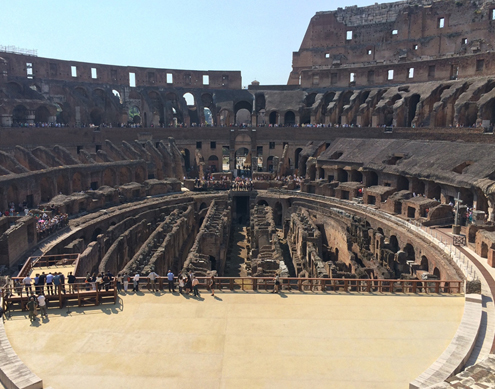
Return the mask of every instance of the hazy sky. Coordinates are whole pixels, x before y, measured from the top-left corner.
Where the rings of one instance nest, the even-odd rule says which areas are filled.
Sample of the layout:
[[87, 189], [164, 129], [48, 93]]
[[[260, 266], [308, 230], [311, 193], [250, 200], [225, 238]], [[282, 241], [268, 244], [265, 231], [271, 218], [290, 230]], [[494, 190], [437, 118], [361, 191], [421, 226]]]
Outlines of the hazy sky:
[[244, 87], [256, 79], [263, 84], [286, 84], [291, 69], [292, 52], [298, 50], [311, 17], [318, 11], [326, 11], [350, 5], [370, 5], [375, 2], [360, 0], [327, 1], [319, 0], [253, 0], [249, 1], [195, 0], [172, 1], [164, 0], [45, 0], [4, 0], [2, 6], [3, 21], [0, 27], [1, 45], [12, 45], [27, 49], [37, 49], [40, 57], [119, 65], [199, 70], [241, 70]]

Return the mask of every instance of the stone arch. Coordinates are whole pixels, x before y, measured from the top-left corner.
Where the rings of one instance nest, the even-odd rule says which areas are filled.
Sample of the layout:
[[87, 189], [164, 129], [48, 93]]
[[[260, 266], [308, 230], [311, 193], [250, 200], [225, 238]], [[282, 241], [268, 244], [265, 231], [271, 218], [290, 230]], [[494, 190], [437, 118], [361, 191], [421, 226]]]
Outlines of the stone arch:
[[91, 123], [97, 126], [98, 126], [103, 123], [103, 110], [99, 108], [96, 107], [92, 109], [90, 113], [90, 117]]
[[257, 93], [255, 99], [255, 111], [258, 112], [265, 109], [266, 107], [266, 101], [264, 93]]
[[190, 157], [190, 153], [189, 149], [185, 148], [182, 153], [184, 160], [184, 164], [186, 171], [189, 171], [191, 168]]
[[299, 164], [300, 154], [302, 150], [302, 148], [297, 148], [295, 151], [294, 159], [295, 163], [294, 165], [296, 169], [298, 168]]
[[130, 107], [128, 111], [128, 122], [132, 123], [137, 124], [141, 123], [141, 112], [138, 106], [134, 105]]
[[115, 171], [111, 168], [108, 168], [103, 171], [102, 175], [103, 181], [102, 179], [103, 185], [114, 187], [116, 184], [116, 175]]
[[284, 123], [287, 127], [287, 125], [291, 126], [295, 125], [296, 121], [295, 115], [293, 111], [287, 111], [284, 116]]
[[408, 103], [408, 116], [407, 120], [406, 127], [411, 127], [411, 125], [416, 115], [416, 112], [417, 106], [420, 100], [420, 95], [418, 94], [414, 94], [409, 98]]
[[409, 243], [407, 243], [403, 249], [403, 250], [407, 255], [407, 259], [410, 260], [415, 260], [415, 251], [413, 246]]
[[199, 210], [200, 211], [207, 208], [208, 207], [206, 203], [204, 202], [203, 201], [200, 205]]
[[260, 200], [257, 202], [257, 206], [258, 205], [268, 206], [268, 204], [266, 200]]
[[315, 93], [311, 93], [307, 95], [304, 101], [305, 105], [307, 108], [311, 108], [315, 102], [315, 101], [317, 94]]
[[244, 109], [248, 111], [250, 115], [252, 113], [253, 103], [248, 101], [242, 100], [243, 101], [238, 101], [234, 106], [234, 114], [237, 118], [237, 114], [239, 110]]
[[12, 114], [12, 119], [13, 123], [26, 123], [28, 120], [28, 112], [27, 108], [23, 105], [18, 105], [13, 109]]
[[269, 124], [273, 125], [278, 124], [278, 112], [276, 111], [271, 111], [269, 115]]
[[122, 185], [128, 183], [132, 181], [132, 177], [131, 170], [127, 167], [121, 167], [119, 170], [119, 184]]
[[376, 172], [372, 171], [371, 170], [368, 174], [367, 186], [369, 187], [378, 185], [378, 175]]
[[16, 97], [20, 97], [22, 94], [23, 90], [22, 86], [19, 83], [11, 81], [7, 83], [7, 91], [10, 96], [11, 97], [15, 98]]
[[389, 247], [392, 252], [397, 253], [399, 250], [399, 243], [397, 238], [395, 235], [391, 235], [389, 239]]
[[433, 275], [436, 276], [440, 281], [441, 277], [441, 273], [440, 271], [436, 266], [433, 271]]
[[47, 202], [51, 200], [54, 196], [54, 184], [52, 180], [51, 180], [47, 177], [43, 177], [40, 181], [40, 196], [41, 202]]
[[69, 195], [71, 191], [70, 188], [69, 182], [70, 184], [70, 182], [67, 177], [63, 175], [59, 175], [57, 178], [56, 182], [57, 184], [57, 193], [61, 193], [65, 195]]
[[397, 179], [397, 190], [409, 190], [409, 180], [407, 177], [403, 176], [399, 176]]
[[8, 203], [13, 202], [17, 204], [19, 200], [19, 190], [16, 184], [11, 184], [7, 190], [6, 194]]
[[428, 271], [429, 269], [429, 263], [428, 258], [424, 255], [421, 256], [420, 269], [424, 271]]
[[88, 94], [86, 89], [80, 86], [79, 86], [75, 88], [74, 87], [73, 94], [76, 98], [84, 100], [88, 100]]
[[460, 125], [465, 127], [469, 127], [473, 126], [476, 122], [478, 114], [478, 106], [476, 102], [468, 101], [460, 107], [458, 121]]
[[225, 108], [223, 109], [221, 109], [218, 115], [219, 117], [219, 124], [222, 126], [230, 126], [231, 124], [231, 111]]
[[146, 178], [145, 173], [145, 169], [141, 166], [137, 166], [134, 173], [134, 181], [138, 183], [142, 183], [144, 182]]
[[219, 172], [219, 158], [215, 155], [211, 155], [208, 159], [208, 165], [210, 169], [210, 172]]
[[312, 165], [308, 167], [308, 173], [307, 171], [308, 177], [311, 181], [314, 181], [316, 178], [316, 166], [317, 165], [313, 164]]
[[48, 123], [50, 120], [50, 113], [47, 107], [42, 105], [37, 108], [35, 112], [35, 122], [38, 123]]
[[77, 172], [73, 174], [72, 181], [72, 191], [75, 192], [80, 192], [84, 190], [83, 183], [83, 179], [81, 173]]

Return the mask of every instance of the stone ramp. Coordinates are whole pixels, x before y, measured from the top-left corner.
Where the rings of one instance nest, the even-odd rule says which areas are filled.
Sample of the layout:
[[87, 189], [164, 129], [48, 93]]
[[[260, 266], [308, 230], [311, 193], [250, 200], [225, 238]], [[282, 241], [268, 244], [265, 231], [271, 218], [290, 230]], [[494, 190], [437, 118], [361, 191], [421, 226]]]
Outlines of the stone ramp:
[[43, 389], [43, 381], [35, 374], [22, 362], [13, 349], [6, 335], [2, 318], [0, 321], [0, 386], [9, 389]]

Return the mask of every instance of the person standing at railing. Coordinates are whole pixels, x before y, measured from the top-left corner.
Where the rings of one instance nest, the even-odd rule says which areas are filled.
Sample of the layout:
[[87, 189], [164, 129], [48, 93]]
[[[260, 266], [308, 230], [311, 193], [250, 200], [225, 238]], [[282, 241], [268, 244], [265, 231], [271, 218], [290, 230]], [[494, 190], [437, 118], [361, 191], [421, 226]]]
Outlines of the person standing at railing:
[[174, 277], [174, 273], [170, 270], [169, 269], [167, 275], [168, 285], [168, 289], [170, 293], [175, 293]]
[[211, 275], [211, 277], [208, 283], [209, 288], [211, 292], [211, 296], [214, 296], [214, 294], [215, 279], [214, 275]]
[[45, 272], [42, 272], [40, 276], [39, 274], [39, 282], [38, 280], [39, 288], [39, 292], [40, 294], [44, 294], [45, 293], [44, 288], [46, 280], [46, 277]]
[[35, 294], [38, 295], [40, 293], [39, 288], [39, 281], [40, 275], [37, 273], [34, 278], [33, 281], [34, 279], [35, 290]]
[[59, 272], [58, 275], [59, 275], [60, 283], [60, 288], [63, 293], [66, 294], [65, 283], [65, 277], [63, 273]]
[[76, 280], [76, 277], [71, 273], [73, 272], [69, 272], [68, 275], [68, 281], [69, 289], [69, 293], [73, 293], [75, 292], [74, 288], [74, 284]]
[[123, 275], [123, 282], [124, 292], [127, 293], [128, 289], [128, 287], [130, 279], [129, 275], [125, 272]]
[[280, 279], [279, 274], [276, 274], [275, 278], [274, 279], [274, 291], [273, 289], [272, 293], [279, 293], [280, 287]]
[[61, 292], [60, 285], [60, 275], [56, 272], [54, 272], [53, 276], [53, 280], [52, 280], [54, 288], [55, 294], [59, 294]]
[[123, 277], [122, 273], [118, 273], [117, 276], [117, 291], [120, 292], [121, 292], [122, 288], [123, 281]]
[[139, 284], [140, 276], [137, 272], [133, 278], [133, 290], [134, 292], [138, 292], [139, 290]]
[[50, 271], [46, 276], [47, 293], [52, 295], [54, 294], [53, 289], [53, 276]]
[[199, 291], [198, 288], [199, 281], [198, 280], [196, 277], [193, 277], [192, 284], [193, 289], [193, 293], [195, 297], [200, 297]]
[[159, 276], [157, 273], [152, 270], [148, 275], [150, 286], [150, 290], [159, 292], [158, 291], [158, 289], [156, 286], [156, 280]]
[[25, 290], [25, 291], [27, 295], [32, 294], [32, 288], [31, 283], [32, 285], [32, 279], [31, 279], [28, 274], [27, 276], [23, 278], [22, 282], [24, 286]]

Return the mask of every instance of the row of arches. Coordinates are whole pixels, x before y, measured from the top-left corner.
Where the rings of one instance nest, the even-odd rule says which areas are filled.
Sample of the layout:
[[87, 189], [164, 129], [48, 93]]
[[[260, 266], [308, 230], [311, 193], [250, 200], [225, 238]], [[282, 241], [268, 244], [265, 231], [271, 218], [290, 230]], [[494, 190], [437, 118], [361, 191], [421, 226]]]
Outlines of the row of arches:
[[11, 202], [18, 204], [26, 200], [31, 208], [38, 203], [49, 202], [52, 198], [59, 194], [67, 195], [78, 192], [90, 190], [95, 190], [102, 186], [108, 186], [112, 187], [132, 182], [142, 183], [147, 179], [145, 166], [137, 166], [132, 169], [126, 166], [108, 167], [102, 170], [90, 172], [77, 171], [73, 172], [69, 169], [56, 175], [45, 175], [38, 178], [34, 177], [34, 184], [27, 187], [23, 183], [15, 182], [10, 182], [8, 186], [0, 192], [1, 196], [0, 203], [4, 207]]

